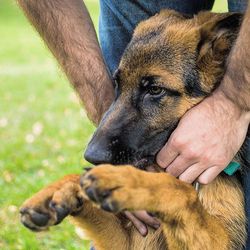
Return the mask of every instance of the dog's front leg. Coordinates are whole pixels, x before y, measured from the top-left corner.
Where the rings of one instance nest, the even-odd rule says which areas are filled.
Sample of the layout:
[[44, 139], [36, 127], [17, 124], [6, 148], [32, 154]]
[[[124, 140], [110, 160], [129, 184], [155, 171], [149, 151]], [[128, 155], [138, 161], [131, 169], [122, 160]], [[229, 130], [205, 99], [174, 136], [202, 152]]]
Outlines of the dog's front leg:
[[55, 225], [61, 222], [66, 216], [71, 215], [74, 224], [82, 228], [90, 238], [94, 240], [94, 243], [98, 250], [101, 249], [122, 249], [118, 247], [125, 245], [123, 249], [127, 250], [127, 235], [121, 225], [119, 218], [113, 214], [104, 211], [94, 207], [92, 202], [85, 198], [86, 196], [80, 186], [80, 175], [68, 175], [62, 179], [46, 187], [33, 196], [29, 199], [25, 201], [20, 210], [22, 223], [31, 230], [36, 231], [42, 231], [47, 229], [51, 226]]
[[229, 249], [229, 236], [223, 224], [220, 220], [206, 212], [199, 200], [197, 194], [191, 185], [184, 183], [165, 173], [152, 173], [141, 171], [130, 166], [118, 166], [104, 165], [95, 168], [82, 177], [81, 182], [82, 187], [90, 199], [100, 204], [102, 208], [109, 211], [116, 212], [123, 210], [146, 210], [154, 213], [162, 220], [164, 234], [166, 235], [168, 246], [170, 250], [185, 249], [199, 250], [204, 249], [219, 249], [217, 250]]

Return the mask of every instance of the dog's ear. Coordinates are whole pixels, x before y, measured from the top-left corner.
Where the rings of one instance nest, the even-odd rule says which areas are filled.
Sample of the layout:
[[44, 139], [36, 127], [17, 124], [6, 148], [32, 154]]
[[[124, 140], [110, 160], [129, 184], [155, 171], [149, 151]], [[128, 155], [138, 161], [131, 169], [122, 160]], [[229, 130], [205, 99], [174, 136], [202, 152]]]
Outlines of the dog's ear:
[[213, 18], [209, 21], [204, 23], [200, 26], [200, 40], [197, 46], [198, 58], [198, 63], [209, 63], [209, 61], [216, 61], [217, 63], [225, 61], [225, 57], [228, 55], [231, 48], [237, 36], [240, 25], [241, 24], [242, 16], [240, 13], [234, 13], [228, 14], [219, 14]]

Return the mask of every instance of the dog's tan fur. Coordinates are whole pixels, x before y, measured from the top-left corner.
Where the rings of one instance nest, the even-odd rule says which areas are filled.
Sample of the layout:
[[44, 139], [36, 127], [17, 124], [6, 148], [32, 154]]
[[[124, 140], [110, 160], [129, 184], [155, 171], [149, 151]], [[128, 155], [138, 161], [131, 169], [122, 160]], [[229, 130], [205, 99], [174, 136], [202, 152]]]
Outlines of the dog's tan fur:
[[[222, 174], [211, 183], [201, 187], [198, 193], [189, 185], [165, 173], [160, 173], [158, 166], [155, 173], [145, 172], [130, 166], [121, 166], [103, 165], [92, 169], [82, 177], [75, 175], [68, 176], [44, 189], [25, 202], [21, 209], [23, 223], [28, 227], [35, 230], [43, 230], [59, 222], [66, 214], [59, 219], [58, 208], [62, 208], [72, 215], [73, 222], [82, 228], [94, 242], [96, 249], [168, 249], [172, 250], [179, 249], [216, 249], [221, 250], [240, 249], [244, 246], [246, 237], [244, 203], [243, 191], [239, 182], [235, 176], [230, 177]], [[119, 82], [121, 90], [120, 103], [102, 125], [103, 131], [108, 130], [117, 114], [130, 98], [131, 91], [135, 89], [140, 75], [157, 75], [164, 86], [181, 93], [178, 103], [174, 97], [165, 98], [160, 101], [161, 109], [147, 121], [152, 131], [160, 129], [159, 125], [169, 123], [180, 119], [186, 111], [198, 103], [213, 91], [223, 76], [225, 61], [237, 34], [237, 30], [230, 31], [226, 28], [216, 28], [217, 23], [226, 18], [232, 14], [215, 14], [204, 12], [193, 18], [188, 18], [173, 11], [166, 10], [147, 21], [142, 22], [135, 31], [133, 38], [122, 59], [119, 68]], [[121, 213], [115, 214], [107, 212], [92, 203], [93, 197], [86, 192], [90, 188], [95, 191], [95, 202], [107, 209], [117, 212], [124, 210], [146, 210], [155, 214], [162, 221], [162, 226], [156, 231], [150, 229], [148, 234], [144, 239]], [[183, 75], [185, 71], [183, 63], [186, 59], [192, 61], [196, 60], [199, 78], [199, 88], [206, 94], [202, 95], [189, 94], [183, 83]], [[160, 46], [168, 46], [174, 56], [171, 60], [163, 63], [154, 55]], [[46, 223], [42, 223], [37, 214], [48, 215]]]

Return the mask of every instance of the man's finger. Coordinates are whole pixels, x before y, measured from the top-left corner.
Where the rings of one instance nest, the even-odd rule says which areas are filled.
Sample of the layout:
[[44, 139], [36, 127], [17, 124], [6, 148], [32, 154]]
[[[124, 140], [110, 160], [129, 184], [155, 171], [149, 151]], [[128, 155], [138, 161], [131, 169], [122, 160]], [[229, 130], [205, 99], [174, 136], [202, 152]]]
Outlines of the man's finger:
[[156, 160], [159, 166], [163, 168], [165, 168], [172, 162], [173, 162], [178, 155], [179, 153], [175, 150], [174, 149], [171, 145], [172, 144], [167, 143], [160, 151], [157, 155]]
[[192, 183], [203, 173], [206, 168], [206, 166], [199, 164], [201, 163], [197, 163], [195, 164], [194, 164], [185, 170], [179, 177], [179, 179], [183, 181], [191, 184]]
[[134, 216], [131, 212], [125, 211], [124, 213], [126, 216], [133, 224], [142, 236], [146, 236], [148, 232], [147, 226]]
[[139, 219], [139, 220], [156, 229], [158, 229], [160, 225], [160, 221], [157, 219], [151, 216], [145, 211], [135, 211], [137, 212], [133, 212], [133, 215]]
[[176, 177], [180, 176], [183, 172], [191, 166], [196, 163], [196, 160], [191, 159], [187, 159], [184, 157], [180, 155], [166, 168], [166, 172], [167, 172]]
[[214, 180], [214, 179], [223, 169], [223, 168], [216, 166], [214, 166], [209, 168], [201, 174], [198, 179], [198, 182], [202, 184], [207, 184]]

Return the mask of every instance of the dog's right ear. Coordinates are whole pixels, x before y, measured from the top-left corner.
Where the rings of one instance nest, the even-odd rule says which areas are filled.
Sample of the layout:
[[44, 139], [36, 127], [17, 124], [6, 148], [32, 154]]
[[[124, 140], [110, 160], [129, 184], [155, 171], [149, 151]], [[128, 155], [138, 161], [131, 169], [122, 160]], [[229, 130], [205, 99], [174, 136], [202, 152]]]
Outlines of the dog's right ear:
[[213, 15], [209, 16], [208, 21], [203, 22], [198, 28], [199, 40], [196, 51], [197, 51], [197, 64], [200, 73], [201, 83], [206, 91], [210, 92], [217, 87], [221, 80], [224, 74], [225, 66], [226, 61], [230, 51], [236, 39], [240, 26], [242, 18], [242, 15], [237, 13], [228, 13], [224, 14]]
[[213, 18], [209, 21], [201, 25], [200, 30], [200, 40], [197, 47], [198, 57], [198, 62], [203, 63], [207, 63], [208, 60], [216, 61], [218, 63], [224, 61], [225, 57], [228, 55], [231, 48], [237, 36], [240, 26], [242, 18], [242, 14], [238, 13], [228, 13], [224, 14], [219, 14]]

